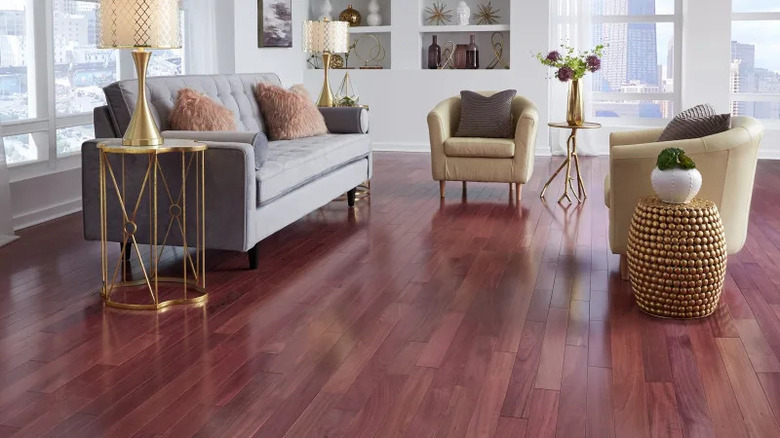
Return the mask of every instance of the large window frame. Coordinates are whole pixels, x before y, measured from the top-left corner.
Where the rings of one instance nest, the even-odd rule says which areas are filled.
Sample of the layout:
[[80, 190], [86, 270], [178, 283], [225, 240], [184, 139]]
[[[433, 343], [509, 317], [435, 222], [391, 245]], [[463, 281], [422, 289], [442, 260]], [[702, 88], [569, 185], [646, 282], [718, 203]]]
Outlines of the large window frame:
[[[22, 135], [31, 135], [38, 150], [38, 159], [8, 164], [11, 181], [22, 180], [60, 171], [78, 168], [80, 164], [80, 155], [78, 151], [58, 155], [57, 146], [57, 132], [62, 129], [89, 126], [93, 125], [93, 116], [91, 112], [61, 115], [57, 114], [54, 42], [54, 0], [26, 0], [25, 12], [28, 26], [27, 32], [28, 45], [32, 47], [31, 54], [28, 46], [28, 94], [34, 95], [29, 104], [35, 105], [35, 117], [2, 123], [2, 136], [7, 137]], [[136, 77], [132, 59], [128, 50], [119, 50], [117, 57], [117, 80], [131, 79]], [[184, 71], [188, 69], [186, 51], [186, 41], [183, 40], [182, 56]], [[182, 9], [182, 20], [186, 20], [186, 9]]]
[[[732, 91], [732, 85], [730, 82], [729, 87], [729, 96], [732, 113], [736, 111], [735, 102], [774, 102], [780, 104], [780, 93], [762, 92], [746, 92]], [[731, 20], [732, 24], [738, 22], [753, 22], [762, 21], [760, 22], [775, 21], [780, 27], [780, 12], [733, 12], [732, 6]], [[776, 119], [762, 119], [761, 120], [764, 125], [776, 129], [780, 128], [780, 118]], [[730, 41], [734, 41], [732, 29]], [[731, 57], [731, 50], [729, 52]]]
[[593, 91], [592, 96], [593, 101], [672, 101], [673, 109], [668, 118], [618, 117], [599, 117], [593, 116], [593, 120], [598, 122], [607, 127], [660, 126], [664, 126], [675, 113], [680, 111], [682, 100], [682, 92], [681, 88], [683, 65], [682, 53], [683, 41], [683, 0], [674, 0], [674, 14], [634, 15], [592, 15], [592, 21], [593, 25], [614, 24], [627, 24], [642, 23], [661, 24], [668, 23], [673, 25], [674, 34], [673, 41], [674, 46], [673, 59], [673, 92], [645, 93], [633, 93]]

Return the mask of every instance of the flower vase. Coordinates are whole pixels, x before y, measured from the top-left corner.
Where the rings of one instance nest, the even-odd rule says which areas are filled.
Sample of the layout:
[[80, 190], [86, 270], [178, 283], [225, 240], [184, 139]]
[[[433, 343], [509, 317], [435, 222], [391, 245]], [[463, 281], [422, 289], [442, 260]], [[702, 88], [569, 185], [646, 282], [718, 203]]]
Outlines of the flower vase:
[[582, 96], [583, 92], [582, 81], [574, 79], [569, 82], [567, 105], [566, 120], [569, 126], [582, 126], [584, 122], [584, 105]]

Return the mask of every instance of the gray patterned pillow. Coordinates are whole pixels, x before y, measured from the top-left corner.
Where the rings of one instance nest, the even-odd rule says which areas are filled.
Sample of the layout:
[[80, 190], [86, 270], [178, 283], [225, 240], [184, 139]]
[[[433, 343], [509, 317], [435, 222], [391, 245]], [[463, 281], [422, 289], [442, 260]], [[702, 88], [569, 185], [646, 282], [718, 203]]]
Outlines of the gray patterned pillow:
[[658, 140], [659, 142], [666, 141], [680, 140], [704, 137], [726, 131], [730, 128], [730, 114], [716, 114], [713, 108], [708, 104], [702, 104], [694, 107], [682, 112], [671, 121], [664, 130]]
[[511, 109], [512, 101], [517, 93], [517, 90], [506, 90], [487, 97], [471, 91], [461, 91], [461, 113], [459, 126], [455, 137], [510, 138], [513, 134], [512, 117]]

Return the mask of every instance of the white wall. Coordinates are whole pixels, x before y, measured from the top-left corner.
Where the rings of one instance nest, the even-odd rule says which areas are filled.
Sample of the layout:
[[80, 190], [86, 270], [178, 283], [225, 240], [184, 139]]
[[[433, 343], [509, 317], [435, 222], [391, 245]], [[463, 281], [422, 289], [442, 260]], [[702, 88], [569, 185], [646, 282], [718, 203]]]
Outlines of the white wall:
[[235, 4], [234, 8], [235, 60], [235, 73], [256, 73], [273, 72], [279, 75], [284, 85], [288, 87], [303, 82], [303, 67], [305, 63], [305, 55], [301, 50], [302, 21], [308, 17], [309, 0], [293, 0], [293, 48], [258, 48], [257, 28], [258, 24], [257, 0], [233, 0]]

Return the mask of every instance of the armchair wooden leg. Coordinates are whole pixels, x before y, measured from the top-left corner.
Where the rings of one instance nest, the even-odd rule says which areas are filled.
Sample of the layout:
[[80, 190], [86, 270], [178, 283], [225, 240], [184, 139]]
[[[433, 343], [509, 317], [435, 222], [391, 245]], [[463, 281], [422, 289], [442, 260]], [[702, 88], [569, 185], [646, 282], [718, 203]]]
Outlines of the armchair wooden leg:
[[467, 188], [467, 183], [466, 181], [462, 181], [462, 189], [465, 191]]
[[621, 255], [620, 258], [619, 267], [620, 265], [620, 270], [621, 280], [626, 281], [630, 280], [629, 275], [629, 269], [628, 265], [627, 256], [625, 255]]
[[521, 199], [522, 191], [523, 184], [519, 183], [516, 183], [515, 186], [515, 200], [518, 204], [519, 203]]
[[440, 196], [441, 198], [445, 198], [445, 191], [446, 181], [441, 181], [439, 182], [440, 188]]

